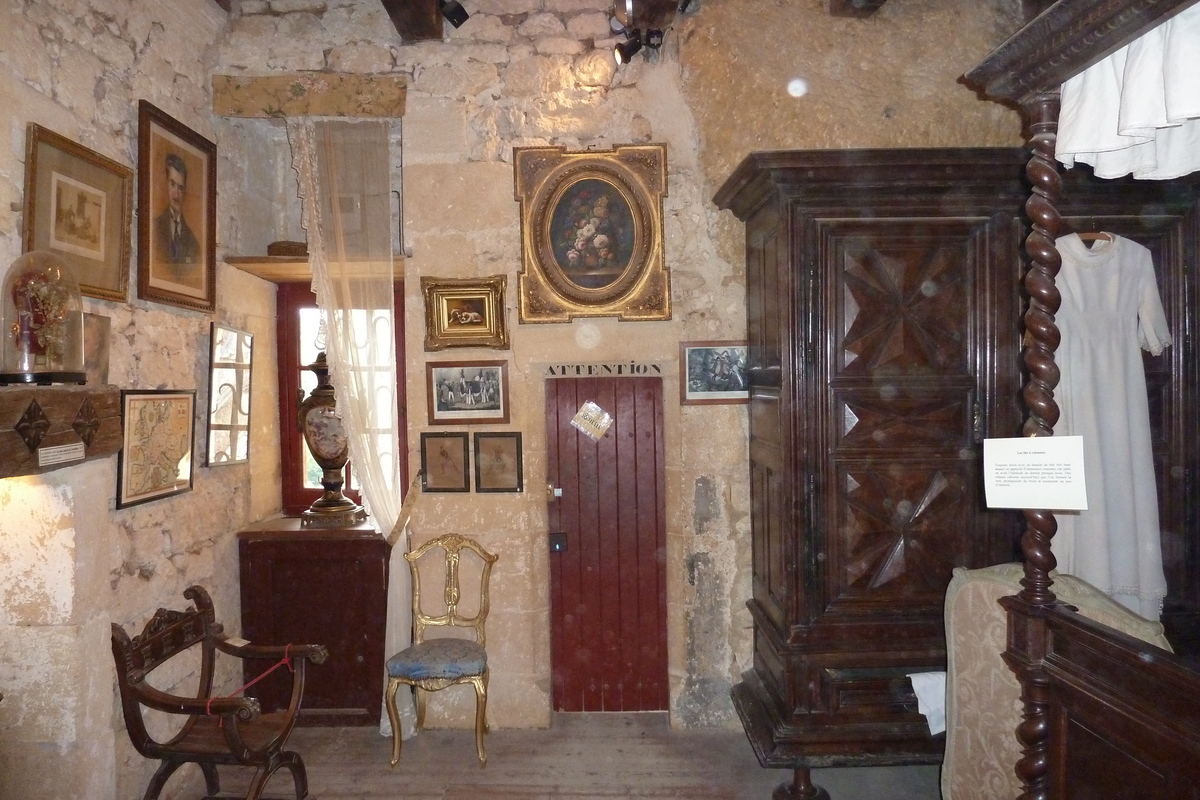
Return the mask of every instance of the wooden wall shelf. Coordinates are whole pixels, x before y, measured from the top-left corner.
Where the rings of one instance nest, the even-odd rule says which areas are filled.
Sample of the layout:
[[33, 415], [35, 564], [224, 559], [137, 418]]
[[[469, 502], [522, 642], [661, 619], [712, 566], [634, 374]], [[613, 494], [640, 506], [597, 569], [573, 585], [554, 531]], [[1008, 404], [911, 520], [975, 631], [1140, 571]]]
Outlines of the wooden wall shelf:
[[[311, 282], [312, 275], [308, 259], [289, 256], [230, 256], [224, 257], [226, 262], [240, 269], [263, 279], [276, 283], [290, 283]], [[393, 264], [402, 261], [402, 257], [393, 257]]]
[[0, 478], [38, 474], [117, 453], [123, 445], [119, 387], [112, 385], [85, 386], [69, 385], [33, 386], [0, 386]]

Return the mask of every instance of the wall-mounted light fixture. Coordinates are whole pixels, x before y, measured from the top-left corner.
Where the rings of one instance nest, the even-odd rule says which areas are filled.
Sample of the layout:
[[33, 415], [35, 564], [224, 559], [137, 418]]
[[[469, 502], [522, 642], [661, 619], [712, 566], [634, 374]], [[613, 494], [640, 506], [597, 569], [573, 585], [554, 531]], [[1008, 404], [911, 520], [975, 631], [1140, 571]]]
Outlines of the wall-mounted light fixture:
[[614, 45], [614, 59], [618, 65], [627, 64], [633, 56], [645, 48], [645, 56], [654, 61], [663, 42], [665, 29], [673, 19], [676, 12], [675, 0], [615, 0], [609, 26], [615, 34], [626, 36], [625, 41]]
[[444, 18], [448, 21], [456, 28], [461, 27], [469, 18], [469, 14], [458, 0], [439, 0], [439, 9]]

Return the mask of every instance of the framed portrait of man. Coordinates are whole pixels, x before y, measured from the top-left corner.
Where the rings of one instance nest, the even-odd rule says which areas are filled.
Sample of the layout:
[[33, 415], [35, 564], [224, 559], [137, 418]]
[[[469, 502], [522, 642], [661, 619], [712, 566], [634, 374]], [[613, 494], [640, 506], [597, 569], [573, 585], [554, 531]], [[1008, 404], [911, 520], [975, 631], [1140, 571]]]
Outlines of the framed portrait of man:
[[215, 308], [215, 237], [216, 149], [214, 144], [145, 100], [139, 102], [138, 227], [138, 298], [210, 312]]

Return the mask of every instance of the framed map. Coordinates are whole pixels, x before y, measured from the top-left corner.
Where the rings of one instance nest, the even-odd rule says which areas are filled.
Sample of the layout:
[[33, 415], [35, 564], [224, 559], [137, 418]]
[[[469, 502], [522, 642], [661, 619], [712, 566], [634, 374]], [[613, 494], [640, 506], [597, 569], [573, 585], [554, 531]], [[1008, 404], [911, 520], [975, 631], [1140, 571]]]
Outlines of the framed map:
[[193, 488], [193, 451], [195, 390], [122, 390], [121, 398], [124, 438], [118, 461], [117, 508], [122, 508], [189, 491]]

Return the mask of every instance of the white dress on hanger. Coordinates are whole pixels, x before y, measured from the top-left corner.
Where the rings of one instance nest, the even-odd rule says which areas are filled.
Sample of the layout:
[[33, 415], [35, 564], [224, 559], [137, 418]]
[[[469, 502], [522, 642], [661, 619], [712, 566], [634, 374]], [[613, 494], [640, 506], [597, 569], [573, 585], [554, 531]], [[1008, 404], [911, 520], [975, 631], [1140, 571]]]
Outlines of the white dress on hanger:
[[1062, 335], [1056, 358], [1063, 376], [1055, 394], [1061, 412], [1055, 435], [1082, 435], [1088, 510], [1056, 513], [1059, 529], [1051, 544], [1060, 571], [1081, 577], [1140, 615], [1157, 621], [1166, 592], [1146, 386], [1141, 349], [1157, 355], [1172, 342], [1155, 280], [1151, 254], [1145, 247], [1121, 237], [1097, 241], [1089, 248], [1075, 233], [1056, 240], [1063, 266], [1055, 280], [1063, 301], [1055, 319]]

